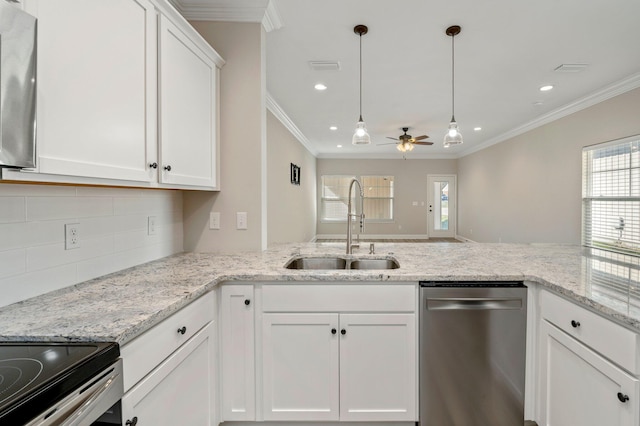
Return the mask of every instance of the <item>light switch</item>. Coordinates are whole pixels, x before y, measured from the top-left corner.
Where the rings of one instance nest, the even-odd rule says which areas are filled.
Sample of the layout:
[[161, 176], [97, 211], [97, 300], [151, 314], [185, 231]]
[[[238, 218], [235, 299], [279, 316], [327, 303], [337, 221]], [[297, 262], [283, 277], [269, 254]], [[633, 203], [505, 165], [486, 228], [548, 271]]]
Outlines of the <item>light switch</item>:
[[237, 212], [237, 229], [240, 230], [246, 230], [247, 228], [247, 212]]
[[218, 230], [220, 229], [220, 212], [210, 212], [210, 218], [209, 229]]

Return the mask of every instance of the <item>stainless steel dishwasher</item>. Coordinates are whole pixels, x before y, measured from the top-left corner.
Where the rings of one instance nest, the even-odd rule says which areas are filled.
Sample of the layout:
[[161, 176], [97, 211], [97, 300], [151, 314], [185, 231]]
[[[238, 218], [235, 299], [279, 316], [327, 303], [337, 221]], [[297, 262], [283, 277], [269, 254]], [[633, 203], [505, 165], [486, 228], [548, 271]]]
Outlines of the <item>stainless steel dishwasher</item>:
[[526, 346], [527, 289], [522, 282], [420, 282], [421, 307], [420, 312], [420, 426], [511, 426], [524, 424], [525, 352]]

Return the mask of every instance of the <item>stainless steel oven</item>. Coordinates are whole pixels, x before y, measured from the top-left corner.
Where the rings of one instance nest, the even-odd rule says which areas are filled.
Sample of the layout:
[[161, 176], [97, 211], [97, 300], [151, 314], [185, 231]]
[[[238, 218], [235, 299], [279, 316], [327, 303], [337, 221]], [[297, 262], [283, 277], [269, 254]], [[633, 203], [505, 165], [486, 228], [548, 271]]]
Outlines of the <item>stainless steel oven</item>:
[[88, 426], [92, 424], [123, 397], [122, 361], [119, 357], [119, 346], [115, 343], [20, 343], [6, 342], [0, 344], [0, 424], [35, 426], [59, 425], [64, 426]]

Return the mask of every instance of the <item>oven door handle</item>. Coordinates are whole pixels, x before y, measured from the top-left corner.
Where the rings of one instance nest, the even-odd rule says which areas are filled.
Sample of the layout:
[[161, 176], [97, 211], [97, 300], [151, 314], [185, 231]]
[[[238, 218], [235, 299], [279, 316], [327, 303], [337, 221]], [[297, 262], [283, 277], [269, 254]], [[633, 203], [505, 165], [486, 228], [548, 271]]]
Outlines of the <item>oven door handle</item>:
[[89, 413], [100, 397], [117, 383], [117, 380], [120, 374], [115, 370], [110, 371], [107, 376], [100, 379], [99, 383], [94, 384], [93, 386], [99, 385], [99, 387], [92, 392], [82, 404], [80, 407], [68, 415], [67, 418], [62, 421], [61, 426], [74, 426], [79, 424]]

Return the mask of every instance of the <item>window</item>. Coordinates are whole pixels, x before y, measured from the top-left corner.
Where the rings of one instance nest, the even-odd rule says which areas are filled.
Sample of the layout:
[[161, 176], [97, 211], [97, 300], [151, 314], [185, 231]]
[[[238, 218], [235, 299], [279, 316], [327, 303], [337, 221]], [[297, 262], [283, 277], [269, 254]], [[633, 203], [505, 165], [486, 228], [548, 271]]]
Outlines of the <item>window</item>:
[[583, 148], [583, 246], [636, 256], [640, 256], [640, 137], [636, 136], [604, 144]]
[[[359, 179], [363, 186], [364, 198], [363, 203], [366, 220], [381, 221], [389, 221], [393, 219], [394, 176], [361, 176]], [[336, 175], [321, 176], [321, 220], [325, 221], [346, 222], [349, 186], [351, 181], [356, 176]], [[356, 199], [352, 199], [352, 208], [360, 211], [359, 202], [356, 203]], [[352, 195], [356, 194], [358, 189], [357, 184]]]

